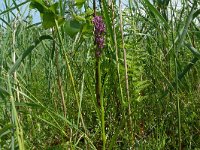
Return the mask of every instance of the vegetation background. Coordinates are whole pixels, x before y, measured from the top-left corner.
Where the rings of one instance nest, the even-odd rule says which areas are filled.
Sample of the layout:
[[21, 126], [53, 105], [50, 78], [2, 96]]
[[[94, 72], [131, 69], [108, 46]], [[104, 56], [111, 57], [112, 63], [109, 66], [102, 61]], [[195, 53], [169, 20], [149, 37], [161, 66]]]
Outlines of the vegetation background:
[[[130, 149], [177, 149], [182, 150], [187, 149], [196, 150], [200, 149], [200, 65], [199, 61], [200, 57], [200, 2], [196, 0], [180, 0], [176, 1], [170, 0], [130, 0], [126, 1], [104, 0], [99, 1], [84, 0], [1, 0], [0, 13], [0, 143], [0, 149], [21, 149], [45, 149], [49, 150], [70, 149], [117, 149], [121, 150]], [[94, 42], [94, 26], [92, 22], [94, 12], [103, 18], [106, 28], [104, 46], [99, 59], [95, 54], [97, 48]], [[35, 19], [37, 14], [39, 14], [40, 19]], [[100, 98], [98, 103], [98, 93]]]

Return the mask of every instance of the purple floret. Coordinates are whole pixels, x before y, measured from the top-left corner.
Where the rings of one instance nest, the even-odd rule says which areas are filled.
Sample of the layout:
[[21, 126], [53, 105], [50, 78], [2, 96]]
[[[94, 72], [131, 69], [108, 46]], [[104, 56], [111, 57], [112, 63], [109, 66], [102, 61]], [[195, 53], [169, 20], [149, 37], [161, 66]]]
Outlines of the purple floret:
[[96, 16], [93, 18], [93, 22], [95, 27], [95, 32], [94, 30], [95, 36], [95, 43], [96, 43], [98, 48], [101, 49], [104, 47], [104, 38], [103, 36], [105, 35], [103, 35], [105, 31], [105, 25], [101, 16]]

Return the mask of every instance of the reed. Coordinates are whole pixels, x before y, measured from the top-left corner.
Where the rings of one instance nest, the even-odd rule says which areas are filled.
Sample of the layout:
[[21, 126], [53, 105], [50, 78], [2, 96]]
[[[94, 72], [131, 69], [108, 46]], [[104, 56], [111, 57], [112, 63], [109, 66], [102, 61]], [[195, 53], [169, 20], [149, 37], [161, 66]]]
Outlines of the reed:
[[[125, 1], [103, 0], [99, 1], [79, 0], [74, 1], [66, 0], [17, 0], [5, 0], [0, 2], [0, 138], [0, 149], [92, 149], [96, 150], [105, 149], [196, 149], [200, 147], [199, 125], [200, 103], [200, 69], [199, 65], [200, 51], [199, 37], [200, 33], [199, 26], [200, 3], [196, 0], [192, 1], [183, 0], [179, 1], [168, 0], [160, 1], [141, 0]], [[39, 14], [40, 18], [35, 19], [34, 13]]]

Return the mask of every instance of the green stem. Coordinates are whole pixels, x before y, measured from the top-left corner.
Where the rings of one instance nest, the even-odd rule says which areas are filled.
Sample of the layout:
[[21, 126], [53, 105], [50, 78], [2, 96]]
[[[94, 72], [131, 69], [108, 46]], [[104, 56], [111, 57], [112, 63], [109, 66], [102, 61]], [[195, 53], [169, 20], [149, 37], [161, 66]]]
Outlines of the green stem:
[[176, 93], [177, 107], [178, 122], [178, 136], [179, 136], [178, 140], [179, 146], [179, 150], [181, 150], [181, 121], [180, 110], [181, 112], [180, 107], [180, 100], [178, 96], [178, 78], [177, 63], [177, 56], [175, 59], [175, 66], [176, 80]]
[[100, 107], [101, 105], [101, 130], [102, 134], [103, 148], [101, 149], [105, 150], [106, 148], [106, 142], [105, 127], [105, 120], [104, 109], [103, 96], [103, 92], [101, 90], [101, 74], [100, 61], [100, 57], [96, 57], [96, 98], [97, 102], [99, 105]]
[[99, 107], [100, 105], [100, 99], [101, 85], [101, 73], [100, 70], [101, 72], [100, 67], [100, 58], [98, 57], [96, 57], [96, 100]]
[[96, 100], [99, 107], [100, 105], [101, 109], [101, 132], [102, 134], [103, 148], [101, 149], [105, 150], [106, 143], [105, 128], [105, 122], [104, 111], [103, 96], [103, 92], [101, 90], [101, 74], [100, 61], [100, 57], [96, 56]]
[[101, 149], [105, 150], [106, 148], [106, 140], [105, 127], [105, 119], [104, 110], [103, 99], [101, 96], [100, 100], [101, 98], [101, 115], [102, 129], [102, 134], [103, 148]]
[[[68, 57], [66, 53], [65, 52], [64, 57], [66, 62], [67, 68], [69, 72], [70, 78], [72, 85], [75, 98], [77, 103], [78, 109], [80, 109], [79, 100], [78, 95], [76, 91], [75, 84], [71, 68], [70, 66]], [[61, 47], [64, 51], [64, 49], [63, 41], [61, 35], [59, 31], [59, 28], [57, 20], [55, 20], [56, 26], [56, 30], [58, 31], [58, 35], [59, 41], [61, 45]], [[82, 114], [79, 114], [81, 119], [82, 124], [85, 131], [87, 131], [83, 120]]]
[[[56, 56], [55, 61], [55, 62], [57, 74], [57, 81], [58, 87], [60, 94], [61, 98], [61, 102], [63, 111], [64, 117], [66, 117], [67, 112], [66, 108], [64, 95], [63, 90], [63, 88], [60, 75], [60, 69], [58, 60], [59, 54], [58, 48], [57, 50], [56, 48], [56, 44], [54, 40], [53, 42], [53, 48], [55, 52], [55, 58]], [[55, 32], [53, 28], [53, 37], [55, 40]]]

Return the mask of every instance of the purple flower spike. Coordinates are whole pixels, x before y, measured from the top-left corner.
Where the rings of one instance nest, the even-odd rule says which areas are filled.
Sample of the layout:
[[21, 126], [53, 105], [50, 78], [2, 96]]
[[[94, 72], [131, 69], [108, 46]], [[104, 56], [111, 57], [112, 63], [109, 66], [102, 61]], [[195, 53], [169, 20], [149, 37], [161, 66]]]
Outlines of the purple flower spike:
[[95, 29], [94, 33], [95, 35], [95, 44], [97, 44], [97, 46], [99, 49], [103, 49], [104, 45], [104, 36], [103, 38], [105, 31], [105, 25], [101, 16], [96, 16], [93, 18], [93, 22]]

